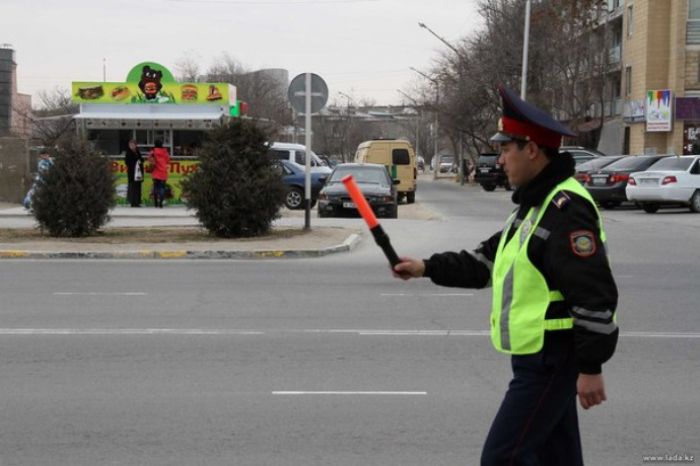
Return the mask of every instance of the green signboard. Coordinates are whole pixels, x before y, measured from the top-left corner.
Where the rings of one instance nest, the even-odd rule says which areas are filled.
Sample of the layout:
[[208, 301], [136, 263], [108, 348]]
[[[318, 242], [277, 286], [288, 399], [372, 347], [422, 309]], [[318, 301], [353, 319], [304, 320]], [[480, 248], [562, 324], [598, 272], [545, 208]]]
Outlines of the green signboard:
[[135, 66], [129, 73], [126, 82], [72, 82], [72, 100], [76, 103], [119, 104], [211, 104], [227, 106], [235, 104], [235, 88], [227, 83], [177, 83], [168, 69], [153, 62], [145, 62]]

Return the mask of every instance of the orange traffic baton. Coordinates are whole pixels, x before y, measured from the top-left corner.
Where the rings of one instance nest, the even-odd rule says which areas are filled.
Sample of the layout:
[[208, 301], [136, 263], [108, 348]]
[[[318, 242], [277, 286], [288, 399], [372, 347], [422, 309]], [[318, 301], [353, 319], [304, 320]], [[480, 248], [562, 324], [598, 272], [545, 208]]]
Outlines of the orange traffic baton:
[[352, 175], [347, 175], [341, 179], [344, 184], [359, 212], [367, 224], [377, 244], [383, 251], [390, 263], [392, 267], [398, 264], [400, 260], [392, 246], [388, 235], [384, 232], [369, 204], [362, 193], [359, 187], [355, 181]]

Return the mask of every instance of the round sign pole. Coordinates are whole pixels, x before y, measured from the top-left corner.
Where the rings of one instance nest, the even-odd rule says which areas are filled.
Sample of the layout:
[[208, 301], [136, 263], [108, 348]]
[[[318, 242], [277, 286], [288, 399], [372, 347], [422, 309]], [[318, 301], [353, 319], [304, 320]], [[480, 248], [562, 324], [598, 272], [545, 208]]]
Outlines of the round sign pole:
[[311, 126], [311, 73], [305, 73], [305, 144], [306, 148], [305, 161], [305, 223], [304, 230], [310, 230], [311, 192], [311, 151], [312, 153], [311, 145], [312, 141]]
[[291, 82], [288, 89], [288, 96], [291, 106], [299, 113], [303, 113], [305, 117], [305, 147], [306, 151], [305, 162], [305, 230], [310, 230], [311, 190], [311, 144], [312, 140], [311, 115], [321, 110], [327, 102], [328, 96], [328, 88], [324, 80], [318, 75], [311, 73], [302, 73], [295, 77]]

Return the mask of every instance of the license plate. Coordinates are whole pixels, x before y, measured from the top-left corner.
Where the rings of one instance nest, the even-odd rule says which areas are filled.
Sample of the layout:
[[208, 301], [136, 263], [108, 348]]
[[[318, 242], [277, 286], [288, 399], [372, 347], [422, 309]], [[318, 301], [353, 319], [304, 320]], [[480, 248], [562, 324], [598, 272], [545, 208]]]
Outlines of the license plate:
[[639, 181], [641, 181], [641, 184], [648, 185], [656, 185], [658, 184], [658, 180], [656, 179], [643, 179]]
[[607, 180], [607, 177], [601, 177], [599, 178], [592, 178], [592, 184], [595, 185], [605, 185]]
[[483, 173], [488, 173], [489, 171], [489, 169], [487, 168], [480, 168], [480, 172]]
[[344, 202], [343, 203], [343, 207], [346, 208], [356, 208], [356, 206], [354, 202], [346, 201]]

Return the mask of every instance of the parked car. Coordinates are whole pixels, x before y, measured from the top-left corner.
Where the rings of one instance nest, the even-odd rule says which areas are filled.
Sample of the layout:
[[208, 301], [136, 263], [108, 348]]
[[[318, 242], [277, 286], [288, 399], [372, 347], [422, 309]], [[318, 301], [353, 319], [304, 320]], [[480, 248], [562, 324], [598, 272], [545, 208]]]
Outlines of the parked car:
[[[271, 160], [285, 160], [296, 164], [304, 169], [306, 161], [306, 146], [299, 144], [275, 142], [270, 145], [267, 154]], [[310, 163], [312, 172], [330, 174], [331, 170], [315, 153], [311, 152], [311, 156]]]
[[605, 154], [599, 151], [592, 149], [588, 149], [581, 146], [561, 146], [559, 149], [559, 153], [566, 152], [570, 153], [573, 157], [575, 161], [577, 166], [582, 163], [586, 162], [599, 157], [605, 156]]
[[644, 172], [631, 173], [626, 188], [627, 198], [640, 204], [646, 213], [656, 213], [661, 206], [688, 206], [692, 212], [700, 213], [700, 156], [690, 156], [668, 157], [656, 162]]
[[324, 217], [350, 215], [357, 215], [356, 206], [352, 201], [342, 181], [345, 176], [352, 175], [375, 213], [378, 217], [397, 218], [398, 210], [398, 203], [396, 186], [400, 181], [392, 179], [384, 165], [378, 164], [365, 164], [349, 163], [337, 165], [319, 194], [318, 199], [318, 217]]
[[439, 155], [439, 163], [438, 167], [439, 173], [457, 173], [457, 166], [456, 157], [452, 155]]
[[511, 189], [506, 175], [502, 166], [498, 163], [499, 153], [481, 153], [477, 160], [474, 178], [475, 182], [480, 184], [483, 189], [487, 191], [494, 191], [497, 186], [503, 186], [507, 191]]
[[634, 155], [624, 157], [601, 169], [590, 173], [589, 178], [584, 185], [599, 204], [605, 208], [612, 209], [618, 206], [623, 202], [628, 201], [625, 190], [630, 173], [643, 171], [656, 162], [667, 155]]
[[583, 184], [586, 184], [590, 178], [589, 174], [599, 170], [625, 156], [621, 155], [613, 155], [611, 156], [603, 156], [594, 158], [576, 165], [576, 169], [575, 178]]
[[[297, 164], [284, 160], [273, 161], [273, 167], [280, 171], [283, 182], [287, 188], [284, 202], [286, 207], [293, 210], [304, 208], [305, 190], [305, 169]], [[324, 183], [328, 177], [326, 173], [311, 172], [311, 207], [314, 207], [317, 201], [318, 194], [323, 186]]]

